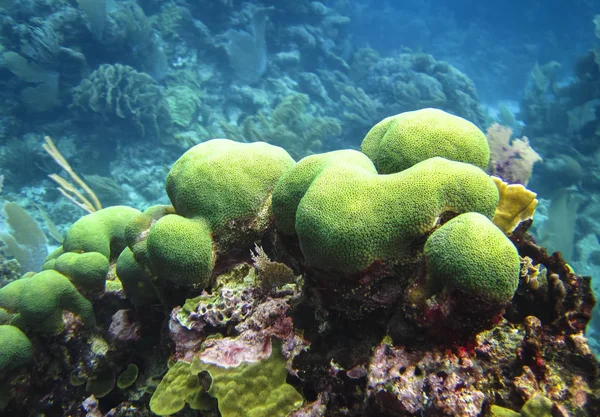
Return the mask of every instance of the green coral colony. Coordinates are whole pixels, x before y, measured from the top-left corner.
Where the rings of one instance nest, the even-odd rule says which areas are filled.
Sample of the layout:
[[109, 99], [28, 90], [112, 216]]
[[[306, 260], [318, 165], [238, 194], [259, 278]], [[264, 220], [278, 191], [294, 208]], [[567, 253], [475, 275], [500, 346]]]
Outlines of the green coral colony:
[[[424, 109], [387, 118], [374, 126], [363, 141], [361, 151], [347, 150], [311, 155], [296, 163], [284, 149], [262, 142], [244, 144], [219, 138], [199, 144], [183, 154], [168, 174], [165, 188], [173, 206], [155, 206], [143, 212], [125, 206], [109, 207], [84, 217], [70, 227], [61, 249], [49, 256], [43, 271], [0, 288], [0, 374], [5, 375], [31, 361], [33, 348], [26, 334], [50, 335], [62, 332], [64, 311], [77, 315], [87, 327], [96, 325], [91, 301], [93, 294], [103, 290], [107, 277], [120, 280], [126, 295], [136, 306], [161, 301], [168, 306], [186, 301], [173, 298], [177, 288], [197, 293], [213, 287], [217, 266], [237, 247], [248, 247], [269, 232], [277, 231], [278, 242], [297, 240], [302, 265], [313, 279], [341, 282], [346, 286], [361, 285], [358, 279], [378, 265], [392, 272], [404, 264], [415, 271], [412, 278], [405, 273], [399, 279], [412, 280], [410, 298], [415, 305], [426, 305], [429, 299], [457, 294], [480, 300], [486, 313], [497, 314], [512, 297], [519, 283], [520, 257], [510, 240], [491, 221], [500, 198], [495, 182], [482, 170], [488, 165], [489, 151], [484, 134], [468, 121], [435, 109]], [[302, 405], [302, 397], [286, 380], [285, 361], [279, 349], [274, 347], [270, 358], [229, 369], [195, 359], [175, 361], [153, 396], [149, 406], [156, 414], [167, 415], [182, 409], [186, 403], [199, 410], [217, 404], [222, 416], [284, 416]], [[199, 383], [197, 375], [203, 371], [212, 377], [209, 385]], [[422, 261], [425, 269], [414, 267]]]

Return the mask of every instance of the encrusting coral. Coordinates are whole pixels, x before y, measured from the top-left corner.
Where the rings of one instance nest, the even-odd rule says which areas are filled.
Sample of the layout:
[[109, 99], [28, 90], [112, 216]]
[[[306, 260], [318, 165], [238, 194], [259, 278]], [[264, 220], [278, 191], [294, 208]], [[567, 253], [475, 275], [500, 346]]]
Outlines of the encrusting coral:
[[[557, 253], [550, 256], [526, 234], [536, 199], [521, 186], [515, 191], [484, 172], [490, 155], [483, 133], [467, 121], [431, 108], [385, 119], [368, 133], [361, 151], [345, 150], [313, 155], [295, 162], [284, 149], [262, 142], [247, 144], [218, 138], [196, 145], [175, 162], [167, 177], [166, 191], [172, 205], [152, 206], [143, 212], [124, 206], [109, 207], [84, 216], [69, 229], [62, 246], [47, 258], [43, 271], [17, 280], [0, 289], [0, 341], [21, 347], [13, 369], [5, 366], [7, 409], [17, 416], [41, 390], [70, 414], [110, 406], [118, 416], [134, 408], [139, 416], [175, 414], [186, 407], [227, 416], [396, 416], [441, 415], [474, 417], [520, 409], [523, 416], [550, 405], [578, 417], [591, 417], [600, 413], [600, 387], [597, 382], [598, 364], [582, 335], [595, 303], [588, 278], [576, 276]], [[28, 342], [36, 351], [36, 365], [41, 369], [53, 360], [61, 365], [30, 379]], [[61, 402], [68, 387], [83, 402]], [[447, 137], [453, 146], [428, 146]], [[94, 396], [83, 401], [85, 389]]]

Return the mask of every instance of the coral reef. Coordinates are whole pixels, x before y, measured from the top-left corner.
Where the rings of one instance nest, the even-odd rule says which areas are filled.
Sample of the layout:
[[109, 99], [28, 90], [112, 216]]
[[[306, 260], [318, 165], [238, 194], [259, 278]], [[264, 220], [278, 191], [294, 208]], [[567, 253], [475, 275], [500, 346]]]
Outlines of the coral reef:
[[256, 116], [251, 116], [244, 119], [242, 126], [237, 129], [233, 126], [227, 124], [223, 125], [224, 130], [234, 139], [252, 142], [257, 141], [263, 141], [284, 147], [296, 158], [320, 151], [325, 143], [341, 135], [342, 128], [338, 119], [331, 117], [324, 117], [314, 116], [307, 112], [308, 96], [303, 94], [293, 94], [285, 97], [273, 110], [270, 115], [260, 111]]
[[[360, 2], [279, 1], [179, 0], [0, 0], [0, 161], [7, 223], [0, 225], [0, 380], [0, 414], [75, 417], [177, 415], [402, 416], [553, 415], [600, 416], [598, 366], [584, 333], [591, 316], [600, 321], [588, 276], [600, 272], [600, 200], [590, 193], [600, 188], [598, 136], [599, 47], [577, 60], [574, 77], [563, 80], [560, 66], [538, 53], [529, 31], [520, 34], [517, 48], [528, 56], [509, 54], [507, 45], [485, 45], [491, 37], [469, 13], [454, 17], [445, 6], [426, 12], [437, 19], [435, 48], [418, 44], [432, 35], [423, 16], [406, 15], [392, 34], [383, 27], [397, 15], [388, 11], [394, 2], [380, 2], [369, 10]], [[506, 75], [534, 61], [541, 58], [532, 71], [516, 121], [505, 105], [500, 115], [522, 139], [511, 139], [511, 132], [492, 124], [486, 138], [481, 130], [489, 124], [470, 76], [491, 83], [498, 92]], [[80, 172], [107, 208], [94, 203], [85, 217], [63, 200], [47, 175], [57, 170], [40, 146], [45, 135], [52, 135], [72, 166], [61, 164], [65, 172]], [[363, 46], [379, 36], [394, 48], [381, 53]], [[447, 63], [460, 45], [475, 53]], [[380, 19], [356, 31], [366, 15]], [[561, 44], [550, 31], [543, 43]], [[538, 208], [533, 230], [538, 243], [527, 231]], [[539, 244], [563, 252], [549, 255]], [[587, 335], [599, 334], [597, 323]], [[499, 8], [494, 14], [507, 21]]]
[[[0, 406], [13, 415], [44, 408], [46, 415], [187, 415], [186, 407], [206, 415], [249, 416], [432, 416], [527, 415], [554, 410], [573, 417], [596, 416], [600, 411], [599, 368], [583, 334], [595, 302], [588, 277], [578, 277], [557, 252], [549, 256], [526, 232], [532, 220], [521, 215], [521, 200], [505, 190], [481, 169], [488, 165], [484, 135], [471, 124], [442, 112], [427, 109], [395, 118], [433, 117], [437, 131], [422, 133], [421, 146], [442, 135], [465, 147], [463, 162], [453, 161], [454, 149], [428, 154], [408, 147], [407, 154], [426, 155], [389, 174], [379, 174], [368, 155], [350, 149], [314, 155], [295, 162], [285, 150], [264, 142], [240, 143], [216, 138], [184, 152], [167, 174], [166, 191], [172, 205], [152, 206], [143, 212], [124, 206], [110, 207], [88, 214], [71, 226], [61, 247], [48, 256], [42, 272], [21, 278], [0, 289], [0, 342], [8, 344], [9, 360], [0, 355], [0, 371], [6, 374]], [[415, 134], [412, 125], [399, 123], [393, 128], [398, 136]], [[503, 215], [499, 226], [492, 222], [498, 209]], [[395, 146], [394, 140], [377, 146]]]
[[[351, 20], [337, 8], [316, 1], [293, 5], [269, 1], [254, 2], [207, 1], [179, 4], [175, 1], [134, 0], [120, 1], [29, 1], [4, 3], [0, 24], [0, 158], [13, 201], [19, 199], [43, 207], [62, 232], [77, 219], [77, 213], [64, 209], [47, 182], [48, 162], [36, 152], [40, 135], [51, 135], [76, 169], [96, 191], [105, 205], [124, 204], [140, 208], [166, 203], [160, 178], [182, 151], [210, 138], [226, 137], [242, 141], [265, 141], [285, 148], [293, 158], [340, 148], [356, 148], [368, 128], [388, 114], [434, 105], [482, 124], [483, 118], [471, 81], [457, 69], [423, 54], [406, 50], [387, 58], [357, 51], [347, 31]], [[368, 82], [364, 76], [370, 66], [389, 67], [391, 72]], [[165, 145], [148, 151], [146, 139]], [[22, 158], [33, 161], [25, 166], [17, 162]], [[431, 98], [445, 96], [441, 101]]]
[[466, 120], [449, 114], [438, 109], [429, 108], [411, 112], [407, 112], [387, 118], [375, 125], [369, 132], [361, 144], [361, 151], [371, 159], [380, 174], [387, 174], [404, 170], [427, 159], [439, 156], [450, 160], [469, 163], [484, 169], [490, 158], [490, 149], [481, 135], [481, 131], [474, 125]]

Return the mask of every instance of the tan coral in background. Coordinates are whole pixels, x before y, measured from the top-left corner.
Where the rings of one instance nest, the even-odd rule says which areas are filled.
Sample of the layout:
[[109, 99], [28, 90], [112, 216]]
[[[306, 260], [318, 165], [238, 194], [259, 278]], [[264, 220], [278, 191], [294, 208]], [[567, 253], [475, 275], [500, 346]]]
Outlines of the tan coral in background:
[[527, 185], [532, 173], [533, 165], [537, 162], [542, 161], [541, 157], [530, 145], [527, 137], [510, 140], [513, 132], [510, 128], [494, 123], [487, 129], [486, 136], [489, 145], [491, 157], [488, 170], [490, 174], [500, 177], [505, 181], [512, 184], [520, 184]]

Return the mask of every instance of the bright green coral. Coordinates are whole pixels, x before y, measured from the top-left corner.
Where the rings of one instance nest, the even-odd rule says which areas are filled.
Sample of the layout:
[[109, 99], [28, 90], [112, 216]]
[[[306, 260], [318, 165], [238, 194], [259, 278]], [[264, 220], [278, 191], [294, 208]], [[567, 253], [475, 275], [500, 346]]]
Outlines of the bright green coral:
[[139, 374], [139, 370], [138, 366], [132, 363], [128, 365], [128, 366], [119, 376], [117, 380], [117, 384], [118, 388], [123, 389], [127, 388], [134, 384], [137, 379]]
[[[271, 193], [279, 177], [296, 162], [281, 148], [265, 143], [238, 143], [224, 139], [214, 139], [196, 146], [186, 152], [176, 161], [167, 177], [166, 189], [173, 206], [155, 206], [133, 218], [125, 229], [125, 239], [136, 263], [149, 272], [161, 283], [167, 282], [181, 286], [206, 287], [209, 283], [216, 256], [236, 245], [244, 245], [263, 234], [271, 223]], [[128, 281], [135, 281], [130, 257], [122, 260], [121, 265]], [[135, 290], [128, 282], [126, 291]]]
[[77, 288], [83, 291], [103, 291], [110, 266], [107, 258], [103, 255], [97, 252], [78, 253], [72, 252], [68, 252], [59, 256], [55, 261], [52, 268], [63, 275], [69, 278]]
[[428, 108], [415, 111], [402, 113], [385, 119], [378, 123], [368, 132], [361, 145], [361, 151], [371, 158], [380, 173], [387, 174], [401, 171], [429, 158], [439, 157], [472, 164], [486, 170], [489, 162], [490, 153], [487, 141], [483, 132], [472, 123], [460, 117], [455, 116], [438, 109]]
[[178, 215], [189, 218], [204, 218], [214, 232], [218, 233], [235, 225], [239, 226], [255, 222], [268, 203], [272, 190], [280, 176], [295, 163], [286, 151], [281, 148], [263, 142], [249, 143], [239, 143], [224, 139], [214, 139], [191, 148], [176, 161], [168, 175], [166, 183], [167, 193]]
[[553, 402], [545, 396], [538, 394], [534, 394], [523, 406], [520, 413], [522, 417], [551, 417], [553, 414]]
[[159, 279], [180, 285], [197, 285], [204, 288], [208, 284], [214, 263], [213, 244], [210, 228], [202, 218], [190, 219], [174, 214], [169, 214], [159, 219], [150, 229], [147, 240], [148, 255], [151, 262], [153, 271]]
[[274, 346], [269, 358], [255, 363], [244, 362], [236, 367], [226, 368], [206, 363], [195, 357], [191, 364], [184, 361], [178, 361], [169, 370], [160, 383], [150, 401], [150, 408], [156, 415], [170, 415], [179, 411], [189, 404], [190, 408], [198, 410], [207, 410], [214, 407], [214, 399], [217, 399], [219, 412], [222, 417], [258, 417], [285, 416], [302, 405], [303, 398], [286, 380], [287, 375], [286, 362], [279, 347]]
[[10, 325], [0, 325], [0, 376], [6, 375], [7, 372], [25, 365], [32, 359], [33, 353], [33, 347], [28, 337], [17, 327]]
[[426, 257], [428, 276], [428, 283], [432, 291], [436, 292], [443, 288], [450, 290], [458, 290], [464, 294], [502, 304], [508, 302], [512, 297], [518, 286], [520, 273], [520, 259], [517, 249], [501, 230], [496, 227], [487, 217], [477, 213], [465, 213], [452, 219], [433, 232], [425, 243], [424, 252]]
[[131, 249], [125, 248], [117, 260], [116, 267], [117, 276], [121, 282], [125, 293], [128, 299], [137, 307], [157, 302], [158, 300], [158, 295], [152, 282], [152, 277], [149, 272], [144, 269], [136, 260]]
[[206, 221], [202, 218], [187, 218], [174, 213], [174, 209], [169, 206], [153, 206], [133, 218], [125, 229], [125, 237], [128, 247], [120, 255], [117, 262], [117, 273], [123, 283], [126, 293], [134, 297], [134, 303], [145, 303], [153, 299], [152, 276], [162, 283], [167, 282], [181, 286], [194, 285], [204, 287], [208, 284], [215, 258], [213, 247], [212, 233]]
[[379, 176], [368, 158], [355, 151], [343, 151], [326, 157], [331, 158], [320, 171], [311, 163], [299, 162], [277, 185], [273, 198], [273, 207], [276, 224], [286, 232], [290, 232], [294, 210], [296, 215], [294, 227], [299, 239], [302, 252], [310, 265], [346, 273], [353, 273], [363, 271], [376, 261], [398, 261], [410, 255], [410, 246], [434, 227], [444, 212], [462, 213], [473, 211], [492, 217], [498, 201], [498, 191], [492, 180], [480, 169], [472, 165], [439, 158], [431, 158], [399, 173]]
[[38, 332], [46, 334], [55, 334], [61, 332], [64, 328], [62, 315], [64, 310], [69, 311], [81, 317], [86, 326], [95, 325], [95, 318], [91, 303], [80, 294], [68, 278], [53, 270], [46, 270], [27, 278], [22, 278], [9, 284], [4, 287], [0, 288], [0, 308], [14, 315], [10, 323], [20, 326], [29, 327]]
[[97, 252], [103, 255], [108, 259], [114, 259], [118, 256], [125, 246], [124, 233], [125, 227], [140, 211], [130, 207], [124, 206], [112, 206], [89, 214], [76, 221], [68, 230], [63, 246], [65, 252], [75, 252], [79, 253], [88, 252]]
[[316, 177], [327, 167], [333, 164], [345, 163], [354, 165], [375, 172], [375, 169], [371, 161], [362, 154], [352, 150], [340, 150], [336, 151], [308, 156], [299, 161], [294, 167], [283, 174], [273, 192], [272, 204], [274, 216], [277, 228], [281, 232], [287, 234], [293, 234], [295, 231], [296, 213], [299, 203]]
[[502, 407], [495, 405], [491, 405], [491, 417], [551, 417], [553, 414], [553, 402], [540, 394], [536, 393], [524, 404], [520, 412], [516, 412], [507, 408]]
[[133, 218], [126, 226], [124, 231], [126, 244], [130, 248], [138, 262], [149, 265], [151, 260], [148, 258], [147, 241], [147, 235], [152, 225], [162, 217], [168, 214], [175, 214], [175, 210], [172, 206], [160, 205], [156, 205], [148, 208], [138, 215]]
[[521, 414], [510, 409], [503, 407], [501, 407], [496, 405], [492, 405], [490, 410], [491, 414], [491, 417], [521, 417]]

